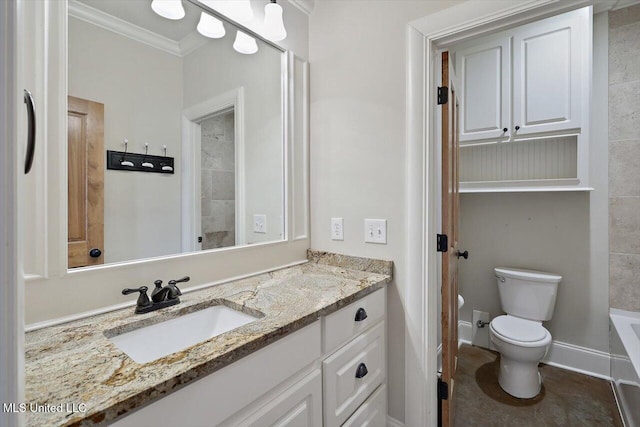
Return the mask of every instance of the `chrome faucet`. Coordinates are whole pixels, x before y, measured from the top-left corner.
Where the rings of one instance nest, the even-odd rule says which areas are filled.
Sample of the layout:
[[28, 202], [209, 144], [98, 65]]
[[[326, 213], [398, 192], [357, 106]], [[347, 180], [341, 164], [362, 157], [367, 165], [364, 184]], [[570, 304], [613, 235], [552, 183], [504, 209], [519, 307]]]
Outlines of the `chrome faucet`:
[[157, 280], [154, 282], [155, 286], [150, 299], [147, 294], [148, 287], [144, 286], [134, 289], [126, 288], [121, 291], [124, 296], [134, 292], [140, 292], [136, 305], [135, 314], [141, 314], [146, 313], [177, 304], [180, 302], [179, 296], [183, 294], [176, 285], [177, 283], [188, 282], [191, 278], [186, 276], [180, 279], [170, 280], [166, 286], [162, 288], [162, 280]]

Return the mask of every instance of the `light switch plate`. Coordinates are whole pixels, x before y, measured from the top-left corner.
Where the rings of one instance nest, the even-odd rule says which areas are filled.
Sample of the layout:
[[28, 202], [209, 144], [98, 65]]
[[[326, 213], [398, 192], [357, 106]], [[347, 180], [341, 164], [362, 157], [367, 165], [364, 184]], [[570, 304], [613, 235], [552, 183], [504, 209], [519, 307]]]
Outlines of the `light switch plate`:
[[334, 240], [340, 240], [340, 241], [344, 240], [344, 223], [343, 218], [331, 218], [331, 239]]
[[386, 219], [365, 219], [364, 223], [365, 241], [369, 243], [386, 244], [387, 242], [387, 228]]
[[253, 231], [256, 233], [260, 233], [264, 234], [267, 232], [266, 215], [262, 214], [254, 214], [253, 219]]

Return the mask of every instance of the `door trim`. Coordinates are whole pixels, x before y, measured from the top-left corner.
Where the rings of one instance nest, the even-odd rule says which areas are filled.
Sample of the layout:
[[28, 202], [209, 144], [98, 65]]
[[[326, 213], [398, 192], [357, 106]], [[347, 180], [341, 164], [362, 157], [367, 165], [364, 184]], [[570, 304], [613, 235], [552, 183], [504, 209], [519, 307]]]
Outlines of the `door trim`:
[[235, 154], [235, 239], [236, 245], [244, 245], [246, 241], [245, 218], [244, 147], [245, 137], [244, 132], [245, 124], [244, 87], [239, 87], [186, 109], [183, 112], [182, 149], [181, 163], [182, 189], [182, 252], [200, 251], [201, 245], [193, 238], [201, 232], [200, 198], [195, 196], [201, 191], [200, 170], [201, 143], [200, 122], [224, 110], [233, 108], [234, 112]]
[[[26, 123], [23, 102], [21, 94], [25, 80], [17, 71], [22, 43], [18, 38], [21, 12], [19, 2], [0, 2], [0, 57], [4, 58], [0, 73], [0, 183], [0, 234], [2, 242], [0, 246], [0, 402], [20, 403], [24, 401], [24, 284], [22, 274], [22, 236], [24, 201], [19, 195], [24, 186], [24, 152], [26, 133], [23, 127]], [[24, 415], [2, 411], [0, 415], [0, 425], [11, 427], [24, 425]]]
[[531, 0], [523, 2], [512, 2], [511, 7], [500, 1], [466, 2], [408, 23], [406, 34], [406, 113], [405, 127], [407, 155], [407, 235], [412, 236], [408, 241], [406, 249], [407, 265], [406, 283], [414, 284], [406, 291], [411, 298], [406, 297], [405, 316], [406, 327], [405, 346], [405, 425], [437, 426], [437, 330], [439, 309], [438, 300], [438, 268], [439, 260], [436, 249], [437, 218], [441, 213], [438, 206], [438, 161], [436, 150], [438, 139], [436, 92], [438, 76], [434, 67], [436, 52], [440, 47], [513, 25], [521, 24], [594, 4], [588, 0]]

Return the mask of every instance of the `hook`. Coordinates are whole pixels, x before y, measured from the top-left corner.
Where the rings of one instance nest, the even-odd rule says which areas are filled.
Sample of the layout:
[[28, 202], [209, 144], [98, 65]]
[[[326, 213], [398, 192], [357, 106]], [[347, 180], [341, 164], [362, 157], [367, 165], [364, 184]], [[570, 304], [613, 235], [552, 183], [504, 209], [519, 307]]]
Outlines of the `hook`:
[[142, 166], [148, 168], [154, 168], [154, 165], [146, 160], [146, 158], [148, 154], [148, 148], [149, 144], [147, 141], [145, 144], [145, 156], [143, 159]]
[[123, 166], [134, 166], [133, 162], [126, 160], [125, 159], [128, 147], [128, 139], [125, 138], [124, 141], [125, 150], [120, 163]]
[[[162, 170], [167, 171], [173, 171], [173, 167], [172, 167], [168, 165], [164, 165], [162, 162]], [[167, 146], [165, 145], [164, 144], [163, 149], [164, 157], [167, 157], [166, 153], [167, 151]]]

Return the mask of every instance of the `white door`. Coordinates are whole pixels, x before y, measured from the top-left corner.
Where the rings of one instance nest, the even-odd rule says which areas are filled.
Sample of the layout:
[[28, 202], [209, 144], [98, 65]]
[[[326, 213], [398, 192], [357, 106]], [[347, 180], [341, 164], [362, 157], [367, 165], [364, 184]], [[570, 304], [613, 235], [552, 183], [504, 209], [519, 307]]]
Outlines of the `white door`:
[[582, 32], [587, 24], [588, 10], [583, 9], [527, 25], [514, 32], [514, 90], [513, 109], [514, 113], [513, 130], [515, 136], [533, 133], [566, 131], [581, 128], [581, 93], [582, 77], [581, 64], [583, 52], [589, 51], [582, 44], [582, 40], [587, 40]]
[[508, 138], [511, 132], [510, 101], [511, 94], [510, 85], [511, 80], [510, 71], [510, 36], [501, 36], [467, 48], [463, 47], [455, 52], [456, 72], [460, 79], [460, 139], [462, 143], [470, 141], [491, 139], [492, 140]]

